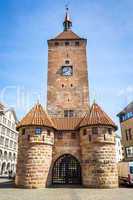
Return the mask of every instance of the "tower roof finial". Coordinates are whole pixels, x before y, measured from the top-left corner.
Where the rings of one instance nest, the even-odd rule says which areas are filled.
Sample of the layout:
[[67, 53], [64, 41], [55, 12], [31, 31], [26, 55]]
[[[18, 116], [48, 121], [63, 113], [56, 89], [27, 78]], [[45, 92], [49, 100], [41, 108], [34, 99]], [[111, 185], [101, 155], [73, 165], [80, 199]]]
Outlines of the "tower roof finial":
[[63, 23], [64, 31], [66, 31], [70, 30], [72, 26], [72, 22], [70, 18], [69, 12], [68, 3], [65, 5], [66, 11], [65, 18]]

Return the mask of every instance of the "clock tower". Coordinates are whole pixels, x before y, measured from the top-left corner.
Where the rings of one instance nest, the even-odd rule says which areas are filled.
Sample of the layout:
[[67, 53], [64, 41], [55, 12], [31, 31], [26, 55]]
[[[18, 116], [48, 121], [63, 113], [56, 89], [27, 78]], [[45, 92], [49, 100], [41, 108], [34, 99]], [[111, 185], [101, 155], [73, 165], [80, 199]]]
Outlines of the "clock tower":
[[86, 48], [87, 40], [80, 37], [71, 30], [72, 24], [69, 14], [68, 8], [67, 7], [63, 26], [64, 30], [58, 35], [55, 38], [48, 40], [48, 80], [47, 103], [47, 110], [49, 114], [55, 117], [80, 117], [84, 115], [84, 113], [88, 111], [89, 107], [89, 99], [88, 78], [87, 65]]

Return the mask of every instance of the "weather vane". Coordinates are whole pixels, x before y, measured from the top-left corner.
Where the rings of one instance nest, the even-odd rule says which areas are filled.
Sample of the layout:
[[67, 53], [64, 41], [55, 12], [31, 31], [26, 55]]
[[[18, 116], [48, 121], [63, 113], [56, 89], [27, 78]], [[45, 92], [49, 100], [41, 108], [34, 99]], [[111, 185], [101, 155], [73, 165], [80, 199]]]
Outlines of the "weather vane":
[[69, 4], [70, 2], [68, 0], [65, 6], [67, 12], [69, 9]]

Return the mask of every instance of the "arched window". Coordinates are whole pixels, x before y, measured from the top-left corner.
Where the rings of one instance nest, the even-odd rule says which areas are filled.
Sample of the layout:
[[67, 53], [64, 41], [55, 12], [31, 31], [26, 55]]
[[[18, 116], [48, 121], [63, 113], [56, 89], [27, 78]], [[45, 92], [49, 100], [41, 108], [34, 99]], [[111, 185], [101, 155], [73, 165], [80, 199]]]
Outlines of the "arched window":
[[4, 154], [4, 159], [7, 160], [7, 151], [5, 151]]

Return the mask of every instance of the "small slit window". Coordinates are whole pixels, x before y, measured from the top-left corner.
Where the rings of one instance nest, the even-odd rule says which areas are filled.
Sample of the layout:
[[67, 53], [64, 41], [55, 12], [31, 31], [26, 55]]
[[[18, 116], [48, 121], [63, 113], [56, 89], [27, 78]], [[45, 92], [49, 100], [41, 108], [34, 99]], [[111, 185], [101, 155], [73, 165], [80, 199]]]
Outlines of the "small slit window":
[[91, 135], [89, 135], [89, 142], [91, 142]]
[[86, 135], [87, 134], [87, 130], [85, 128], [83, 131], [83, 135]]
[[108, 128], [108, 132], [111, 136], [112, 133], [112, 129], [110, 128]]
[[69, 85], [72, 87], [73, 87], [73, 84]]
[[69, 64], [70, 62], [71, 61], [67, 60], [66, 59], [65, 64]]
[[25, 129], [22, 129], [22, 135], [25, 135]]
[[50, 136], [50, 130], [47, 130], [47, 135]]

